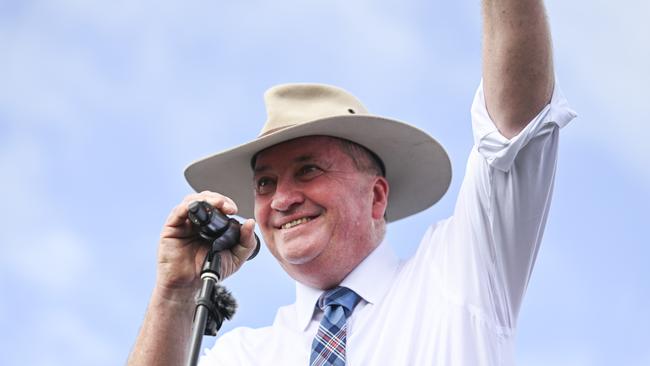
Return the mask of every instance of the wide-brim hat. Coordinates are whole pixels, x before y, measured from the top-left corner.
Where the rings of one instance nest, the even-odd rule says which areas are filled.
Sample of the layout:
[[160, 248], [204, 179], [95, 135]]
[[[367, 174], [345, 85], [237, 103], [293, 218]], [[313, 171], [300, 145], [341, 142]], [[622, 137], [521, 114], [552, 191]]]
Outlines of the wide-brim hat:
[[389, 222], [398, 220], [426, 209], [436, 203], [446, 192], [451, 180], [451, 166], [449, 158], [443, 147], [427, 133], [405, 122], [370, 114], [359, 100], [344, 90], [333, 86], [318, 84], [283, 84], [270, 89], [264, 94], [268, 118], [257, 138], [249, 142], [196, 161], [185, 168], [185, 176], [191, 187], [198, 192], [208, 190], [221, 193], [233, 199], [239, 208], [238, 215], [244, 217], [254, 217], [254, 189], [251, 162], [256, 153], [277, 144], [301, 137], [318, 135], [336, 137], [354, 142], [373, 152], [383, 163], [386, 178], [390, 187], [386, 217]]

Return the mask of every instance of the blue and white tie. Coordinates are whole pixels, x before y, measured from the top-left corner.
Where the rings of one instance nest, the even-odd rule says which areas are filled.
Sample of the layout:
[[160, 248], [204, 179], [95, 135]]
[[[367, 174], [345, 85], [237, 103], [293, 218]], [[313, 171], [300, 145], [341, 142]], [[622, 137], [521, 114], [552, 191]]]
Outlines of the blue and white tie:
[[347, 319], [360, 299], [358, 295], [350, 289], [343, 287], [337, 287], [323, 293], [318, 301], [318, 306], [324, 311], [324, 315], [312, 344], [312, 350], [310, 360], [310, 366], [344, 366], [346, 362], [346, 347]]

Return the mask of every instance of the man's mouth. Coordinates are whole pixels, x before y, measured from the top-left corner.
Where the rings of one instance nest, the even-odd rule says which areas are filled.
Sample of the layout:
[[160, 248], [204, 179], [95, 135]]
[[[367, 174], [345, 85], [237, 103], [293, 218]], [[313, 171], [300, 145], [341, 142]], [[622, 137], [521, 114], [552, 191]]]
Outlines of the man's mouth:
[[305, 217], [297, 219], [296, 219], [282, 225], [281, 228], [284, 229], [289, 229], [297, 226], [310, 221], [314, 218], [312, 217]]

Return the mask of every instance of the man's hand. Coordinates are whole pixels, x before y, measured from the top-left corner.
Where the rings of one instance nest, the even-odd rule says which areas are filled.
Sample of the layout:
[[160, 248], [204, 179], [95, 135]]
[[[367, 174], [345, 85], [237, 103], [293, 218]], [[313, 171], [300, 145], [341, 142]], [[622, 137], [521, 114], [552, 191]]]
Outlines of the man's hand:
[[[194, 298], [200, 287], [200, 274], [205, 257], [211, 244], [200, 237], [188, 219], [188, 205], [194, 201], [205, 201], [229, 216], [238, 212], [235, 203], [229, 198], [220, 194], [208, 191], [186, 196], [181, 203], [172, 210], [161, 231], [158, 253], [157, 280], [143, 324], [128, 362], [129, 365], [181, 365], [186, 361], [193, 314], [195, 307]], [[221, 260], [221, 277], [225, 278], [239, 269], [252, 253], [256, 245], [254, 234], [254, 220], [248, 219], [240, 229], [240, 242], [228, 250], [220, 252]]]
[[550, 100], [554, 85], [551, 38], [542, 0], [483, 0], [483, 67], [484, 93], [488, 112], [501, 134], [508, 138], [512, 138], [522, 130], [531, 119], [535, 117]]
[[[156, 287], [161, 291], [161, 295], [177, 298], [196, 291], [200, 285], [200, 274], [205, 257], [210, 247], [210, 243], [200, 237], [188, 219], [188, 205], [194, 201], [205, 201], [228, 216], [237, 213], [237, 207], [231, 199], [218, 193], [206, 191], [200, 193], [187, 195], [180, 204], [173, 209], [163, 227], [161, 234], [158, 255], [157, 282]], [[252, 253], [256, 245], [253, 233], [255, 221], [249, 218], [242, 226], [240, 232], [241, 242], [230, 249], [219, 253], [221, 257], [221, 277], [225, 278], [239, 269]]]

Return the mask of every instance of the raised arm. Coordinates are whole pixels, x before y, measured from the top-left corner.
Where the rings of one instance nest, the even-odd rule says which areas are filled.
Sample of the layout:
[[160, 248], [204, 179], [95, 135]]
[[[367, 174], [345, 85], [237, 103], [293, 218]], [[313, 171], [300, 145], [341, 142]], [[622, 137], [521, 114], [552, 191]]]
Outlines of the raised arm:
[[503, 136], [511, 138], [518, 134], [526, 125], [550, 100], [554, 85], [551, 37], [542, 0], [483, 0], [483, 80], [484, 92], [488, 113]]

